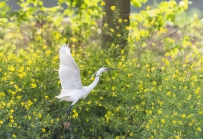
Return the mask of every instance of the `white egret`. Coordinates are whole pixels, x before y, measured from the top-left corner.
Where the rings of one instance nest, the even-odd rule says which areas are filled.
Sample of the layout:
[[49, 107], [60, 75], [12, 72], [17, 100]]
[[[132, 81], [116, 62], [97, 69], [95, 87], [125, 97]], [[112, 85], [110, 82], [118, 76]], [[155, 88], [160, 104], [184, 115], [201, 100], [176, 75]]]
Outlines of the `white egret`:
[[[84, 98], [94, 89], [97, 84], [99, 80], [99, 78], [102, 72], [109, 70], [113, 70], [109, 68], [101, 68], [94, 74], [95, 78], [93, 82], [88, 86], [83, 86], [81, 82], [80, 75], [80, 71], [71, 54], [70, 49], [68, 45], [62, 45], [59, 51], [60, 64], [59, 71], [59, 76], [61, 84], [62, 87], [61, 92], [56, 98], [60, 99], [60, 101], [62, 101], [73, 102], [67, 110], [67, 114], [68, 118], [69, 118], [71, 110], [71, 109], [73, 106], [79, 99]], [[68, 120], [69, 123], [69, 119]]]

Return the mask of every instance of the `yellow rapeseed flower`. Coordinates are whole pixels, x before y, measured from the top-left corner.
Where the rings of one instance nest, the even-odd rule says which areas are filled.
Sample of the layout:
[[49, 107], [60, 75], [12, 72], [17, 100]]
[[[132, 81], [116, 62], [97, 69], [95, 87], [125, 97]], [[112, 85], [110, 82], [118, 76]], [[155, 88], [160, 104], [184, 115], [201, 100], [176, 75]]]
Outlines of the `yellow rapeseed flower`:
[[45, 55], [50, 55], [51, 54], [51, 50], [47, 50], [45, 53], [47, 54]]
[[105, 6], [105, 2], [103, 0], [101, 3], [101, 6]]
[[117, 34], [117, 37], [121, 37], [121, 34]]
[[43, 47], [44, 50], [48, 48], [47, 47], [45, 44]]
[[199, 87], [195, 90], [195, 94], [199, 94], [200, 90], [200, 87]]
[[24, 66], [20, 66], [22, 67], [19, 69], [19, 71], [21, 74], [24, 70]]
[[42, 118], [42, 116], [40, 112], [38, 115], [39, 118]]
[[36, 88], [38, 86], [34, 83], [32, 83], [31, 86], [32, 88]]
[[127, 18], [126, 20], [125, 18], [124, 22], [128, 22]]
[[75, 37], [71, 37], [71, 41], [74, 42], [78, 41], [77, 40]]
[[203, 130], [199, 127], [197, 127], [197, 131], [201, 131]]
[[31, 117], [29, 114], [27, 117], [30, 121]]
[[118, 19], [118, 22], [121, 23], [123, 22], [123, 19], [119, 18], [121, 19]]
[[26, 75], [26, 73], [24, 71], [22, 74], [21, 72], [18, 76], [21, 78], [25, 77]]
[[181, 118], [182, 116], [182, 118], [186, 118], [186, 114], [182, 114]]
[[113, 12], [116, 8], [116, 6], [111, 6], [110, 8]]
[[109, 29], [111, 30], [109, 31], [114, 32], [114, 29], [112, 28]]
[[15, 111], [12, 109], [9, 111], [12, 113]]
[[176, 136], [175, 139], [182, 139], [178, 136]]
[[45, 132], [47, 130], [44, 128], [42, 128], [42, 132]]
[[4, 92], [0, 92], [0, 98], [2, 98], [6, 95], [5, 94]]
[[160, 108], [158, 111], [158, 114], [162, 114], [162, 110]]
[[0, 122], [0, 124], [3, 124], [4, 123], [1, 119]]
[[91, 103], [91, 100], [87, 102], [88, 105], [92, 104]]
[[151, 7], [149, 5], [145, 8], [148, 10], [150, 10]]
[[14, 134], [12, 134], [12, 138], [16, 139], [14, 138], [16, 138], [16, 135]]
[[20, 96], [15, 97], [19, 100], [23, 97], [21, 96]]
[[8, 70], [13, 72], [14, 70], [15, 72], [15, 68], [13, 66], [9, 66], [8, 69]]

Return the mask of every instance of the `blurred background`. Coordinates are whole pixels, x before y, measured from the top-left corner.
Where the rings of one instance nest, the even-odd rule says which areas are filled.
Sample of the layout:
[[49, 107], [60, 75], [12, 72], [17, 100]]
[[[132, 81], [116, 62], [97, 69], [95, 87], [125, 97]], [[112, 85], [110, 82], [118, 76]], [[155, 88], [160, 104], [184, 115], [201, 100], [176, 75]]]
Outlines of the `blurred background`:
[[[193, 0], [189, 2], [191, 2], [191, 3], [189, 7], [189, 14], [191, 14], [195, 13], [201, 16], [203, 12], [203, 6], [202, 8], [203, 2], [203, 0]], [[166, 0], [151, 0], [146, 3], [140, 8], [136, 8], [132, 6], [131, 7], [131, 12], [137, 12], [144, 8], [148, 5], [156, 5], [162, 1], [168, 1]], [[57, 5], [57, 0], [42, 0], [44, 4], [45, 7], [52, 7]], [[9, 0], [7, 1], [8, 5], [12, 7], [12, 10], [16, 10], [20, 9], [19, 5], [16, 4], [17, 0]], [[180, 2], [180, 0], [175, 0], [176, 2]], [[4, 1], [2, 0], [0, 0], [0, 1]]]

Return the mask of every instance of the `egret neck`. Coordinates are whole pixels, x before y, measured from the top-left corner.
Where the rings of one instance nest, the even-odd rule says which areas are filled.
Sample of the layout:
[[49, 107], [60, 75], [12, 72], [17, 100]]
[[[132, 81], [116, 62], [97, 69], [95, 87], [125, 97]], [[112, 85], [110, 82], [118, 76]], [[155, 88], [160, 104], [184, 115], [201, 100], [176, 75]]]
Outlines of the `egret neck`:
[[97, 84], [99, 80], [99, 76], [101, 76], [99, 75], [97, 76], [96, 76], [94, 80], [89, 86], [85, 86], [84, 88], [87, 94], [88, 94], [94, 89]]

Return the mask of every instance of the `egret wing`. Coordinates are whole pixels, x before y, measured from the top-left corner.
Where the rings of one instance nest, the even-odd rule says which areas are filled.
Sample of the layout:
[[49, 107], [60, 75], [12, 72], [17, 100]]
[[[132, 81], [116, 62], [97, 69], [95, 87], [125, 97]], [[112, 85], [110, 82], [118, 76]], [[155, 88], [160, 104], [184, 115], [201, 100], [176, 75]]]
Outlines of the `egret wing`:
[[62, 88], [63, 89], [65, 90], [80, 89], [82, 88], [82, 85], [80, 77], [80, 71], [72, 56], [70, 52], [70, 47], [69, 49], [68, 45], [62, 45], [59, 51], [60, 64], [59, 71], [59, 76]]

